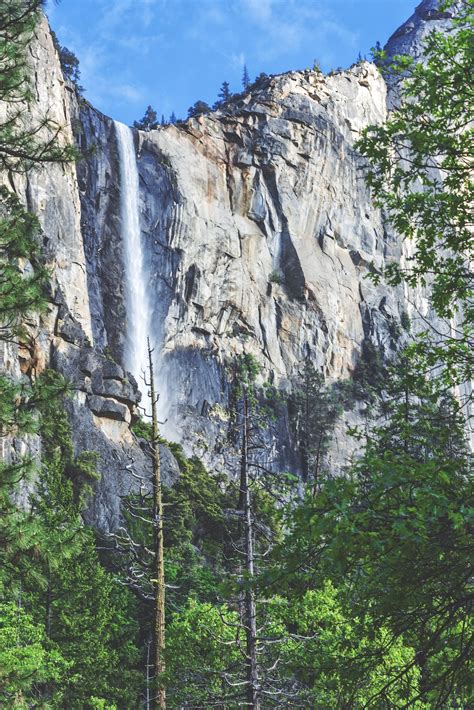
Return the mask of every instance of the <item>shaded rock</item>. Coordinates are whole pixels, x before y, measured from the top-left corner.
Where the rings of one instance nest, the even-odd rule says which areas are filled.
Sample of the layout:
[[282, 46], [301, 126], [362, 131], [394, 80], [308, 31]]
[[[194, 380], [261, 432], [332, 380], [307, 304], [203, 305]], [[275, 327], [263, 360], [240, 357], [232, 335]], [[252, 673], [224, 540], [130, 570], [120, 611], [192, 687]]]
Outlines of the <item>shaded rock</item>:
[[106, 398], [95, 395], [88, 396], [87, 403], [92, 412], [97, 415], [119, 421], [130, 422], [130, 412], [127, 406], [118, 402], [114, 399]]

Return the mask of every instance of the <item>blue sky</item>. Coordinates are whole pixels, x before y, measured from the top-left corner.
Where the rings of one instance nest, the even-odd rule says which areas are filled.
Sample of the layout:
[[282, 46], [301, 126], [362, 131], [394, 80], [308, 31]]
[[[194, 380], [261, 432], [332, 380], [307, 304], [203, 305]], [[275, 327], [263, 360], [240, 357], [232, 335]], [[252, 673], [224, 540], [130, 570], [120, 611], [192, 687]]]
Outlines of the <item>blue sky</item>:
[[199, 98], [213, 104], [222, 81], [227, 80], [233, 91], [240, 91], [243, 66], [245, 62], [252, 80], [259, 72], [275, 73], [312, 66], [316, 58], [324, 71], [352, 64], [359, 52], [366, 55], [378, 39], [383, 45], [392, 32], [410, 16], [419, 0], [63, 0], [57, 5], [51, 0], [47, 8], [50, 22], [61, 43], [73, 50], [80, 60], [81, 82], [85, 88], [85, 95], [99, 110], [127, 124], [142, 116], [148, 103], [167, 118], [174, 109], [177, 117], [185, 117], [189, 106]]

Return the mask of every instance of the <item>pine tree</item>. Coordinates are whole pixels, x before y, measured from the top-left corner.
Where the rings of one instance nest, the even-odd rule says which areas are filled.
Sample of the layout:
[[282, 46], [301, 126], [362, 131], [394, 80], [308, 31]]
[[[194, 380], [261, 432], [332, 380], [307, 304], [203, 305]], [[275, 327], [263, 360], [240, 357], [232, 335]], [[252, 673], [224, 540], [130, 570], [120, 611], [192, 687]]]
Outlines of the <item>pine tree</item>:
[[161, 475], [160, 442], [158, 422], [157, 405], [158, 400], [156, 389], [151, 346], [148, 339], [149, 380], [152, 415], [152, 434], [151, 449], [153, 469], [153, 518], [154, 524], [155, 586], [154, 635], [155, 658], [154, 667], [157, 686], [157, 708], [166, 709], [166, 695], [165, 688], [161, 679], [166, 669], [165, 664], [165, 583], [164, 548], [163, 503]]
[[[52, 124], [46, 118], [37, 123], [29, 117], [25, 125], [25, 108], [32, 99], [30, 90], [29, 69], [25, 54], [39, 16], [40, 2], [13, 0], [0, 8], [0, 63], [2, 67], [2, 78], [0, 82], [0, 100], [10, 104], [9, 116], [0, 126], [0, 166], [14, 171], [23, 170], [39, 163], [68, 160], [75, 154], [67, 148], [58, 148]], [[19, 484], [33, 469], [32, 458], [19, 455], [16, 447], [11, 446], [8, 454], [8, 442], [39, 431], [38, 405], [64, 391], [63, 385], [29, 381], [26, 377], [18, 381], [4, 375], [0, 377], [0, 434], [6, 443], [6, 454], [0, 465], [0, 547], [4, 556], [0, 582], [15, 578], [16, 571], [28, 567], [27, 553], [37, 545], [37, 524], [26, 513], [17, 509], [13, 501], [13, 495]], [[40, 230], [38, 220], [26, 211], [15, 195], [2, 186], [0, 193], [0, 264], [2, 275], [0, 282], [0, 340], [16, 343], [24, 336], [24, 322], [31, 314], [44, 311], [47, 306], [47, 288], [49, 276], [41, 256]]]
[[334, 428], [341, 413], [341, 407], [337, 390], [326, 385], [322, 374], [317, 371], [311, 361], [307, 358], [301, 371], [295, 381], [293, 387], [293, 391], [289, 399], [290, 420], [299, 452], [301, 457], [303, 481], [311, 483], [314, 493], [316, 493], [320, 477], [325, 471], [325, 458], [329, 449]]
[[[19, 453], [20, 446], [8, 446], [9, 442], [19, 441], [28, 434], [41, 434], [44, 421], [41, 408], [47, 404], [57, 408], [58, 397], [66, 391], [65, 383], [58, 377], [49, 378], [45, 373], [39, 379], [33, 371], [29, 380], [26, 376], [17, 381], [6, 376], [0, 377], [0, 434], [5, 442], [6, 455], [0, 465], [0, 580], [2, 653], [0, 703], [6, 707], [23, 707], [41, 703], [44, 696], [60, 704], [64, 692], [59, 687], [72, 665], [48, 634], [51, 628], [51, 576], [55, 567], [74, 555], [77, 550], [71, 539], [78, 530], [78, 517], [62, 519], [61, 525], [50, 528], [43, 515], [35, 515], [32, 509], [18, 509], [15, 498], [19, 484], [33, 471], [38, 477], [38, 469], [32, 459]], [[45, 163], [68, 161], [76, 155], [71, 146], [60, 146], [57, 139], [61, 129], [47, 117], [35, 120], [27, 109], [33, 101], [26, 53], [43, 3], [24, 0], [10, 0], [0, 7], [0, 63], [3, 69], [0, 84], [0, 99], [7, 104], [7, 114], [0, 126], [0, 167], [13, 171], [24, 171]], [[0, 262], [2, 273], [1, 285], [0, 338], [13, 344], [24, 336], [23, 322], [31, 315], [47, 308], [47, 287], [49, 276], [41, 256], [40, 232], [37, 220], [23, 208], [16, 197], [3, 188], [1, 192], [0, 223]], [[11, 632], [13, 615], [17, 630]], [[52, 494], [51, 485], [47, 484], [48, 495]]]
[[175, 124], [177, 120], [176, 116], [174, 111], [173, 111], [170, 116], [169, 119], [169, 123], [171, 124]]
[[188, 109], [188, 117], [197, 117], [204, 114], [209, 113], [211, 110], [210, 106], [204, 101], [198, 100], [195, 104]]
[[148, 106], [143, 117], [140, 121], [134, 121], [133, 125], [136, 129], [148, 132], [149, 130], [154, 130], [159, 126], [157, 112], [153, 109], [151, 105]]
[[255, 514], [250, 483], [250, 474], [251, 460], [249, 455], [251, 448], [256, 443], [252, 441], [255, 424], [252, 410], [256, 402], [254, 387], [255, 378], [258, 371], [255, 362], [248, 356], [240, 362], [238, 374], [238, 385], [240, 404], [237, 425], [240, 431], [240, 463], [239, 510], [242, 515], [244, 567], [245, 571], [246, 587], [243, 593], [243, 616], [242, 623], [245, 630], [246, 644], [245, 664], [246, 668], [246, 705], [254, 710], [258, 710], [261, 706], [260, 681], [260, 667], [257, 654], [257, 613], [255, 591], [253, 587], [255, 575], [255, 554], [254, 543], [255, 539], [254, 520]]
[[[278, 517], [275, 500], [285, 496], [285, 480], [277, 480], [276, 474], [263, 465], [271, 410], [266, 395], [274, 394], [271, 389], [262, 390], [255, 384], [260, 369], [252, 355], [244, 355], [235, 362], [232, 401], [229, 412], [230, 422], [230, 436], [235, 454], [227, 465], [239, 483], [229, 486], [227, 507], [225, 513], [227, 531], [223, 536], [224, 568], [221, 573], [224, 580], [218, 598], [213, 606], [206, 602], [186, 605], [171, 621], [171, 647], [176, 650], [176, 633], [184, 639], [188, 633], [185, 626], [201, 612], [204, 620], [187, 639], [190, 648], [209, 649], [201, 657], [199, 670], [193, 660], [193, 654], [184, 654], [178, 671], [176, 661], [171, 660], [172, 665], [188, 683], [185, 706], [220, 704], [231, 707], [243, 704], [247, 707], [259, 708], [268, 703], [287, 699], [286, 688], [278, 685], [278, 653], [273, 650], [279, 642], [278, 631], [258, 594], [258, 581], [265, 567], [264, 561], [278, 529]], [[212, 627], [210, 633], [206, 629], [208, 624]]]
[[242, 79], [242, 85], [245, 92], [248, 88], [250, 84], [250, 78], [248, 73], [247, 66], [248, 65], [244, 64]]
[[58, 53], [60, 62], [64, 77], [73, 83], [80, 92], [83, 92], [83, 87], [79, 85], [80, 75], [79, 61], [76, 55], [71, 50], [66, 47], [61, 45], [54, 30], [50, 30], [51, 35], [55, 48]]

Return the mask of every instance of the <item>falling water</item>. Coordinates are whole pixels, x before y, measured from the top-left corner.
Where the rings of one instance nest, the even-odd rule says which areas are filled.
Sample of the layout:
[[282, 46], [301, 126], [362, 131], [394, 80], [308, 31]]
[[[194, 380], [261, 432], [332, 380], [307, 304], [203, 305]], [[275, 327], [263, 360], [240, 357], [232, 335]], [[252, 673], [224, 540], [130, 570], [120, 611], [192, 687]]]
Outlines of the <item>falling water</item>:
[[150, 309], [147, 288], [147, 280], [141, 237], [139, 214], [139, 182], [133, 134], [130, 128], [120, 122], [114, 122], [117, 137], [120, 163], [120, 200], [121, 230], [124, 247], [126, 305], [127, 315], [127, 326], [124, 362], [126, 369], [131, 372], [136, 379], [141, 389], [143, 389], [143, 374], [147, 367], [147, 338], [150, 333]]

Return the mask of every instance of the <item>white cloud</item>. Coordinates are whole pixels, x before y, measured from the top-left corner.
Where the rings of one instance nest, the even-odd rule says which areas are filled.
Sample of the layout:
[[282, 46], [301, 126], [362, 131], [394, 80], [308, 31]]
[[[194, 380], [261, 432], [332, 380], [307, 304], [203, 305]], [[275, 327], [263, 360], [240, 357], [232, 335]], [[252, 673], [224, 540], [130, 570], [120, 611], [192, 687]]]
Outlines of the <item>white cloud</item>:
[[246, 62], [245, 55], [243, 52], [239, 52], [241, 53], [232, 54], [231, 57], [232, 64], [236, 67], [243, 68]]

